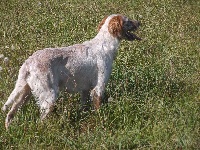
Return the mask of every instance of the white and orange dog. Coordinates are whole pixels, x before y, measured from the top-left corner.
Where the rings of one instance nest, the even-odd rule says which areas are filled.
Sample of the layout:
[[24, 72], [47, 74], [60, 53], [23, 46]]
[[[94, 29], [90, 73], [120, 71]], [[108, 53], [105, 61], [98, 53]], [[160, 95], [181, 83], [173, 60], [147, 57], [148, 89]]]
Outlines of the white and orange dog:
[[41, 119], [43, 120], [51, 110], [58, 96], [60, 90], [63, 89], [70, 93], [75, 92], [80, 92], [82, 106], [87, 105], [90, 98], [93, 102], [94, 108], [97, 109], [100, 107], [101, 101], [103, 95], [112, 70], [113, 61], [117, 53], [117, 50], [121, 40], [125, 39], [130, 41], [137, 40], [142, 40], [130, 31], [136, 31], [140, 24], [138, 21], [133, 21], [122, 15], [114, 14], [103, 19], [98, 28], [98, 34], [92, 39], [81, 44], [78, 44], [67, 47], [55, 48], [47, 48], [36, 52], [26, 60], [20, 69], [17, 81], [14, 89], [2, 109], [4, 112], [12, 103], [12, 108], [8, 113], [5, 122], [5, 127], [8, 128], [13, 118], [19, 107], [21, 107], [29, 98], [33, 94], [37, 100], [41, 111]]

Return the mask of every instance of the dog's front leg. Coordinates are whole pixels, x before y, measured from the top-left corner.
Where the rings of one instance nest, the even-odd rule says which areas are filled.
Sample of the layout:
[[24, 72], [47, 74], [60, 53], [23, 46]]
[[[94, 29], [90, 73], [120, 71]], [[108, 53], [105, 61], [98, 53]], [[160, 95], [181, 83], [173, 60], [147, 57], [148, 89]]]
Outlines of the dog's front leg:
[[111, 71], [111, 67], [105, 66], [107, 65], [103, 62], [101, 62], [101, 64], [98, 68], [98, 72], [97, 83], [93, 90], [91, 92], [91, 100], [93, 101], [93, 105], [96, 110], [98, 110], [101, 105], [103, 96], [104, 96], [105, 88], [107, 83], [110, 76]]
[[93, 103], [94, 109], [97, 110], [99, 109], [101, 105], [102, 99], [104, 92], [105, 88], [103, 86], [99, 86], [99, 85], [95, 87], [91, 92], [91, 99]]

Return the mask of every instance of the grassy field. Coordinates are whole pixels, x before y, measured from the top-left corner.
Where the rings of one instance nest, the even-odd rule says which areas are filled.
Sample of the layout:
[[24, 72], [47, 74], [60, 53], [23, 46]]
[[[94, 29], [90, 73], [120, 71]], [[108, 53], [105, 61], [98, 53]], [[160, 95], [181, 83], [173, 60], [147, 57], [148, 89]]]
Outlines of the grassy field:
[[0, 149], [110, 149], [167, 149], [187, 150], [200, 149], [200, 30], [200, 1], [196, 0], [122, 0], [112, 1], [62, 0], [58, 1], [52, 0], [47, 1], [29, 0], [0, 0], [0, 107], [2, 107], [14, 87], [15, 82], [17, 78], [18, 71], [25, 59], [37, 50], [47, 47], [67, 46], [72, 44], [79, 43], [92, 38], [97, 34], [97, 28], [98, 24], [104, 16], [116, 13], [124, 14], [130, 18], [134, 18], [141, 21], [142, 25], [137, 34], [144, 39], [140, 42], [135, 41], [133, 42], [122, 41], [117, 58], [113, 66], [113, 71], [106, 90], [106, 96], [111, 101], [102, 107], [98, 113], [93, 112], [83, 113], [79, 113], [79, 95], [72, 95], [62, 92], [59, 97], [56, 109], [45, 122], [41, 123], [39, 119], [39, 111], [35, 103], [34, 98], [22, 109], [16, 115], [10, 129], [6, 132], [4, 125], [6, 113], [0, 113]]

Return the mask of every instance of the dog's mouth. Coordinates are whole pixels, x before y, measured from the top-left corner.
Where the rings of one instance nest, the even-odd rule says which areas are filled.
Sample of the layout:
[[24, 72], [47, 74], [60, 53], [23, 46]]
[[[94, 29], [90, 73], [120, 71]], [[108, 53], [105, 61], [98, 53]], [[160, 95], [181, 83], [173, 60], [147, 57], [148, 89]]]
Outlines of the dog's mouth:
[[125, 35], [124, 35], [126, 39], [130, 41], [137, 40], [142, 40], [142, 39], [133, 33], [131, 32], [135, 32], [139, 27], [141, 23], [139, 21], [133, 20], [128, 22], [129, 29], [126, 29], [125, 31]]
[[128, 41], [139, 40], [139, 41], [142, 40], [141, 38], [136, 35], [131, 32], [133, 31], [126, 31], [125, 34], [125, 36]]

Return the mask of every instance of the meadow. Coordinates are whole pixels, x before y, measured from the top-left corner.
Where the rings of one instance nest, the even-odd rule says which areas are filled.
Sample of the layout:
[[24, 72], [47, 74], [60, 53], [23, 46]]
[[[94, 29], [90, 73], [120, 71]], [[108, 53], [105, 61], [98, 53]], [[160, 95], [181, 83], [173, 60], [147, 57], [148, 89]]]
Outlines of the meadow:
[[118, 55], [113, 66], [112, 74], [106, 89], [105, 101], [108, 100], [108, 103], [104, 104], [98, 112], [91, 111], [84, 113], [80, 112], [80, 103], [78, 94], [72, 95], [65, 92], [61, 92], [54, 111], [44, 122], [40, 122], [39, 111], [33, 97], [26, 106], [19, 110], [8, 131], [5, 130], [4, 124], [6, 113], [0, 112], [0, 149], [84, 149], [112, 150], [117, 149], [133, 149], [192, 150], [200, 149], [200, 1], [196, 0], [118, 0], [114, 1], [98, 0], [91, 1], [83, 0], [48, 0], [41, 1], [37, 0], [0, 0], [0, 108], [3, 106], [14, 87], [17, 77], [19, 68], [30, 55], [37, 50], [49, 47], [67, 46], [72, 44], [81, 43], [94, 37], [97, 33], [97, 27], [99, 22], [107, 15], [119, 13], [141, 21], [141, 26], [136, 34], [144, 40], [131, 42], [123, 41], [119, 49]]

